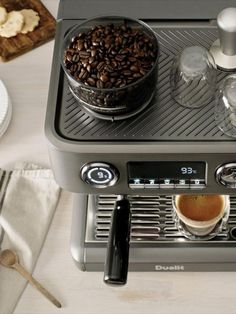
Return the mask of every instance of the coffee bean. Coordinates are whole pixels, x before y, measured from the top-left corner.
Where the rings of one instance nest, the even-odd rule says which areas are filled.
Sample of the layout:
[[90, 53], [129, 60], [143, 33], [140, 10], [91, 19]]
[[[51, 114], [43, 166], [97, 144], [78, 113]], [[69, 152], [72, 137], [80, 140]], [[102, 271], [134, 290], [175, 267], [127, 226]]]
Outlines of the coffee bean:
[[74, 73], [77, 71], [78, 66], [76, 64], [72, 64], [70, 68], [70, 71]]
[[144, 75], [148, 72], [143, 68], [141, 68], [140, 71], [141, 74]]
[[123, 67], [123, 69], [127, 68], [127, 62], [125, 61], [123, 61], [119, 64]]
[[84, 44], [83, 40], [78, 40], [78, 41], [76, 45], [77, 49], [79, 50], [83, 50], [84, 48]]
[[79, 33], [77, 36], [77, 37], [82, 39], [83, 38], [87, 35], [83, 32], [84, 33]]
[[123, 49], [119, 52], [121, 55], [128, 54], [128, 50], [126, 49]]
[[110, 64], [113, 68], [116, 68], [117, 66], [117, 62], [114, 60], [112, 60]]
[[101, 61], [97, 66], [98, 71], [102, 71], [105, 65], [105, 62], [103, 61]]
[[131, 62], [136, 62], [138, 60], [136, 58], [131, 56], [132, 57], [130, 57], [127, 59]]
[[109, 65], [107, 65], [105, 66], [106, 70], [106, 71], [111, 72], [113, 72], [113, 67]]
[[77, 63], [78, 62], [80, 58], [79, 54], [75, 53], [75, 55], [74, 53], [71, 60], [75, 63]]
[[92, 44], [94, 46], [99, 46], [99, 42], [95, 41], [93, 41]]
[[125, 55], [124, 55], [119, 54], [115, 56], [115, 60], [119, 61], [123, 61], [125, 59]]
[[97, 67], [98, 63], [98, 61], [93, 61], [95, 62], [91, 63], [91, 67], [93, 67], [93, 68]]
[[90, 57], [90, 53], [86, 51], [80, 51], [79, 54], [80, 57], [83, 58], [89, 58]]
[[119, 73], [115, 71], [114, 71], [110, 73], [110, 77], [118, 77], [119, 75]]
[[118, 52], [114, 49], [113, 49], [110, 51], [111, 55], [116, 55], [117, 53]]
[[88, 65], [88, 63], [87, 59], [83, 59], [81, 62], [84, 68], [85, 66], [85, 69]]
[[87, 67], [86, 68], [89, 73], [91, 72], [91, 65], [87, 65]]
[[97, 50], [93, 49], [91, 51], [91, 57], [95, 57], [97, 52], [95, 51]]
[[105, 43], [105, 46], [104, 47], [108, 50], [110, 47], [110, 43]]
[[108, 75], [104, 74], [103, 73], [100, 77], [100, 80], [103, 82], [107, 82], [109, 79]]
[[96, 83], [97, 88], [102, 89], [104, 85], [102, 81], [98, 80]]
[[122, 38], [123, 37], [120, 36], [116, 37], [115, 42], [117, 45], [121, 45], [122, 43]]
[[142, 74], [140, 73], [134, 73], [133, 76], [134, 78], [138, 78], [142, 77]]
[[96, 85], [96, 81], [91, 77], [90, 76], [87, 80], [88, 84], [91, 86], [95, 86]]
[[122, 82], [119, 86], [121, 88], [126, 86], [126, 82]]
[[139, 72], [139, 70], [138, 66], [134, 65], [133, 64], [130, 68], [131, 71], [134, 72]]
[[79, 75], [79, 77], [81, 80], [86, 70], [83, 68], [82, 68]]
[[71, 62], [72, 58], [73, 54], [74, 56], [75, 50], [71, 49], [68, 49], [65, 53], [64, 57], [65, 55], [65, 62], [66, 60], [70, 62]]
[[72, 61], [72, 57], [73, 55], [69, 53], [66, 53], [64, 61], [65, 62], [69, 61], [70, 63]]
[[122, 80], [120, 79], [118, 79], [115, 84], [116, 88], [117, 87], [121, 86], [119, 85], [122, 84]]
[[87, 78], [88, 78], [89, 75], [87, 71], [85, 70], [81, 78], [85, 80]]
[[93, 57], [89, 57], [88, 59], [88, 63], [91, 64], [94, 62], [94, 58]]
[[111, 88], [112, 87], [112, 83], [110, 82], [106, 82], [105, 84], [105, 88]]
[[126, 70], [122, 72], [124, 73], [123, 74], [126, 76], [131, 76], [132, 72], [130, 70]]

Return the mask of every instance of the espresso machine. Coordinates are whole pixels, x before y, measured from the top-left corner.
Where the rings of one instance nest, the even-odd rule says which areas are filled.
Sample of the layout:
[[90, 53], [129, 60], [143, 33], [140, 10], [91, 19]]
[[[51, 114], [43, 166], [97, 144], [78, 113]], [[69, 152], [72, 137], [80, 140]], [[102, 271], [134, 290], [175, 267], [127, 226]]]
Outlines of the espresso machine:
[[[129, 271], [236, 271], [236, 144], [235, 139], [226, 135], [216, 127], [214, 116], [214, 100], [207, 106], [192, 110], [179, 106], [172, 98], [170, 94], [169, 74], [172, 60], [178, 52], [188, 46], [202, 46], [211, 51], [218, 61], [217, 87], [225, 77], [236, 70], [236, 25], [233, 32], [224, 27], [224, 23], [216, 17], [225, 8], [229, 8], [235, 6], [235, 1], [228, 0], [213, 2], [209, 0], [205, 1], [180, 0], [158, 1], [135, 1], [127, 0], [123, 2], [100, 0], [96, 2], [92, 1], [71, 0], [60, 1], [45, 126], [52, 169], [56, 180], [62, 188], [74, 193], [74, 199], [71, 238], [71, 253], [79, 268], [84, 271], [103, 271], [112, 214], [116, 201], [128, 200], [131, 214], [129, 264]], [[75, 100], [70, 90], [60, 62], [59, 52], [65, 35], [73, 26], [96, 15], [109, 15], [128, 16], [145, 21], [156, 33], [160, 47], [160, 55], [158, 67], [158, 80], [155, 97], [145, 109], [131, 116], [113, 116], [106, 118], [87, 110]], [[227, 223], [218, 235], [208, 241], [194, 241], [186, 238], [177, 228], [173, 219], [172, 196], [177, 194], [215, 194], [230, 195], [230, 213]], [[124, 231], [121, 219], [117, 228]]]

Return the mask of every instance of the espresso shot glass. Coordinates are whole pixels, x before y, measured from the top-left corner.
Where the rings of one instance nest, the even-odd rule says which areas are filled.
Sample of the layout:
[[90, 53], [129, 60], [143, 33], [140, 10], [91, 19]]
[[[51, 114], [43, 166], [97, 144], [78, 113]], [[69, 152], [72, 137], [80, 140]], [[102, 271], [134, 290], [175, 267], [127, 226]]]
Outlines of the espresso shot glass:
[[230, 207], [230, 199], [228, 195], [209, 195], [175, 195], [172, 197], [173, 213], [175, 223], [178, 230], [180, 232], [187, 238], [191, 240], [208, 240], [213, 238], [219, 234], [224, 228], [227, 228], [227, 224], [229, 215]]

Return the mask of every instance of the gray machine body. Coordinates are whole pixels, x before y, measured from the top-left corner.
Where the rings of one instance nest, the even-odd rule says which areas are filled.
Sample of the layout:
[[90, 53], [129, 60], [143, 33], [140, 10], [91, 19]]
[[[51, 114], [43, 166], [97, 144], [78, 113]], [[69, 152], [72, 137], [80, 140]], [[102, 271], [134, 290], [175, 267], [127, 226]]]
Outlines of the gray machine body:
[[[236, 145], [235, 140], [224, 135], [217, 127], [214, 120], [214, 100], [206, 107], [195, 110], [183, 109], [170, 98], [169, 71], [174, 56], [187, 46], [198, 45], [209, 48], [218, 37], [216, 17], [221, 9], [234, 5], [235, 1], [137, 1], [134, 6], [134, 1], [79, 1], [71, 0], [60, 2], [46, 118], [45, 131], [48, 141], [49, 153], [52, 167], [56, 180], [61, 187], [75, 193], [71, 248], [73, 257], [84, 270], [102, 270], [105, 258], [106, 240], [87, 241], [88, 198], [98, 194], [115, 195], [119, 194], [148, 196], [161, 194], [166, 195], [189, 193], [213, 193], [235, 195], [235, 189], [225, 187], [217, 182], [215, 176], [217, 168], [223, 164], [236, 162]], [[159, 39], [161, 52], [159, 66], [159, 77], [156, 97], [148, 109], [136, 116], [126, 120], [112, 122], [95, 118], [86, 112], [75, 100], [70, 93], [60, 62], [60, 54], [64, 35], [72, 26], [96, 15], [123, 15], [143, 19], [154, 29]], [[236, 270], [236, 251], [234, 238], [219, 241], [195, 242], [186, 240], [180, 241], [141, 241], [131, 242], [130, 269], [135, 270], [181, 271], [186, 270]], [[133, 189], [129, 187], [127, 167], [128, 162], [145, 162], [165, 161], [176, 162], [181, 161], [186, 162], [193, 161], [206, 163], [206, 187], [201, 190], [163, 188], [154, 190], [146, 189]], [[115, 167], [119, 174], [119, 179], [114, 186], [109, 186], [101, 190], [84, 182], [81, 177], [81, 171], [86, 164], [95, 162], [108, 163]], [[230, 73], [218, 71], [218, 84]]]

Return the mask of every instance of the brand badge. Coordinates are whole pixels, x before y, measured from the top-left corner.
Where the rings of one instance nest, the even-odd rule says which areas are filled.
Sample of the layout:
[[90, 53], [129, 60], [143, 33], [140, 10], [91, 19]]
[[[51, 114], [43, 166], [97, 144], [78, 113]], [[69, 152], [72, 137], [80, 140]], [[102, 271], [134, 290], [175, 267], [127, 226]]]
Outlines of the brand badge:
[[184, 266], [182, 265], [155, 265], [155, 270], [158, 271], [184, 271]]

